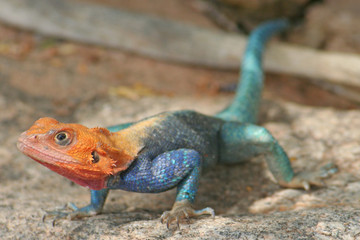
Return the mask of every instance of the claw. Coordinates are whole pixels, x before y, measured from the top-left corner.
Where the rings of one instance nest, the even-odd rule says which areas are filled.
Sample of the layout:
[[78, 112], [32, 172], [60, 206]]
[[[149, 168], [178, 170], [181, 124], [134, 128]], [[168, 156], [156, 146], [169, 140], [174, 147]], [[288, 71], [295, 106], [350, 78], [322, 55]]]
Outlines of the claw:
[[161, 216], [160, 219], [162, 224], [166, 223], [165, 222], [165, 219], [169, 219], [168, 218], [169, 211], [165, 211]]
[[56, 216], [52, 222], [52, 226], [55, 227], [56, 223], [61, 219], [68, 216], [65, 215], [67, 214], [63, 214]]
[[179, 216], [177, 216], [176, 219], [177, 229], [180, 230], [180, 225], [179, 220], [180, 222]]
[[184, 217], [187, 219], [189, 219], [189, 215], [184, 209], [183, 211]]
[[45, 221], [47, 214], [45, 213], [42, 218], [42, 222], [46, 222]]
[[185, 217], [187, 224], [190, 224], [190, 217], [188, 213], [184, 210], [183, 213]]

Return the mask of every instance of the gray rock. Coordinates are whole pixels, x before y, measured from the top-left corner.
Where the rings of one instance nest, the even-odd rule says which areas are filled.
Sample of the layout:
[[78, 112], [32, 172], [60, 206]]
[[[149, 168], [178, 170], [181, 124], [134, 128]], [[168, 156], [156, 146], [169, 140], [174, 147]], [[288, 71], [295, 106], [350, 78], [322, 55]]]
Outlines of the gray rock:
[[[208, 206], [214, 208], [217, 214], [215, 219], [207, 218], [192, 220], [190, 224], [184, 223], [178, 231], [173, 225], [169, 231], [159, 220], [161, 213], [171, 207], [175, 197], [175, 190], [159, 194], [141, 194], [118, 191], [111, 192], [102, 215], [74, 221], [61, 220], [53, 228], [51, 219], [41, 222], [44, 211], [60, 206], [69, 201], [81, 206], [89, 203], [89, 194], [87, 190], [70, 182], [22, 155], [15, 149], [16, 132], [0, 147], [0, 178], [1, 182], [0, 195], [0, 239], [187, 239], [356, 239], [360, 237], [360, 183], [359, 179], [360, 165], [360, 110], [342, 111], [330, 109], [302, 107], [294, 104], [272, 103], [267, 111], [273, 112], [272, 108], [282, 108], [275, 115], [265, 119], [265, 125], [276, 136], [292, 158], [295, 170], [308, 170], [320, 167], [330, 161], [335, 162], [339, 168], [339, 172], [326, 181], [327, 188], [315, 188], [307, 192], [302, 190], [282, 189], [270, 180], [266, 175], [266, 168], [261, 158], [257, 158], [246, 164], [231, 166], [222, 166], [204, 173], [195, 207], [200, 208]], [[78, 110], [76, 116], [80, 121], [89, 125], [97, 124], [102, 125], [133, 120], [165, 110], [184, 108], [188, 106], [205, 113], [213, 114], [229, 102], [228, 98], [205, 97], [201, 99], [178, 98], [152, 97], [133, 101], [118, 99], [110, 99]], [[270, 119], [285, 119], [281, 123]], [[283, 118], [279, 114], [288, 116]], [[110, 115], [108, 108], [112, 110]]]

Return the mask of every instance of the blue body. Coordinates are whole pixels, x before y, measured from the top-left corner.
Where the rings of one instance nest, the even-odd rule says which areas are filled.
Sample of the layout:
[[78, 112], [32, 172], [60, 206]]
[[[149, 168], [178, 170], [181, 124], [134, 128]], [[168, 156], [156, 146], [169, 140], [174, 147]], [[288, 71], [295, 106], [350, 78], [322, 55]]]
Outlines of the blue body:
[[[145, 133], [141, 144], [145, 146], [131, 166], [123, 172], [115, 176], [110, 176], [107, 182], [107, 188], [99, 191], [91, 190], [91, 205], [76, 210], [83, 212], [101, 212], [109, 189], [120, 189], [130, 191], [152, 193], [162, 192], [177, 186], [177, 194], [176, 201], [186, 200], [193, 202], [195, 198], [202, 169], [220, 163], [235, 163], [240, 162], [260, 154], [264, 155], [270, 170], [279, 182], [288, 182], [292, 179], [294, 174], [287, 156], [281, 147], [268, 131], [262, 127], [255, 125], [257, 118], [263, 84], [263, 76], [261, 58], [265, 43], [271, 35], [286, 28], [288, 24], [285, 20], [279, 20], [266, 23], [258, 28], [251, 34], [242, 65], [242, 72], [239, 85], [233, 103], [226, 109], [215, 116], [207, 116], [191, 111], [184, 111], [168, 112], [153, 117], [155, 125], [142, 129]], [[120, 131], [125, 128], [136, 125], [138, 123], [130, 123], [107, 128], [111, 131]]]

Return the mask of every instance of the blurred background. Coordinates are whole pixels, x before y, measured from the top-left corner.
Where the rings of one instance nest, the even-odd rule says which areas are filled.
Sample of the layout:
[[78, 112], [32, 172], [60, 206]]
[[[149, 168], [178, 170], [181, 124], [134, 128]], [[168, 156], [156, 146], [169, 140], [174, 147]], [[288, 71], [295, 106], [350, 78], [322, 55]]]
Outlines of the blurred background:
[[[0, 54], [1, 108], [5, 111], [0, 118], [3, 127], [9, 122], [28, 125], [32, 120], [44, 115], [51, 115], [64, 120], [75, 120], [73, 113], [82, 104], [89, 105], [100, 98], [105, 98], [112, 95], [129, 99], [135, 99], [148, 95], [201, 95], [226, 94], [227, 90], [232, 90], [237, 82], [238, 70], [238, 58], [234, 61], [230, 70], [217, 69], [216, 65], [210, 67], [196, 59], [192, 61], [182, 61], [175, 58], [183, 49], [169, 53], [174, 59], [148, 54], [153, 46], [145, 41], [153, 30], [140, 25], [132, 26], [135, 21], [129, 20], [126, 25], [142, 38], [143, 42], [134, 44], [130, 50], [121, 45], [130, 35], [115, 36], [116, 47], [109, 47], [108, 43], [85, 41], [94, 36], [106, 40], [102, 35], [106, 28], [115, 33], [121, 27], [114, 16], [120, 14], [111, 10], [127, 11], [138, 14], [136, 18], [141, 19], [142, 15], [160, 17], [164, 22], [168, 19], [187, 24], [192, 30], [196, 27], [215, 30], [219, 36], [231, 33], [246, 35], [256, 26], [264, 21], [276, 18], [285, 17], [294, 20], [297, 24], [282, 37], [281, 41], [324, 51], [356, 54], [360, 54], [359, 3], [355, 0], [345, 0], [340, 2], [335, 0], [268, 0], [264, 1], [226, 0], [175, 0], [171, 1], [161, 0], [145, 1], [141, 0], [69, 1], [7, 1], [3, 0], [0, 15]], [[328, 106], [347, 109], [357, 107], [360, 100], [356, 95], [358, 86], [351, 85], [351, 91], [336, 84], [331, 84], [316, 77], [304, 78], [278, 73], [268, 75], [265, 95], [307, 105]], [[163, 46], [177, 37], [175, 31], [163, 36], [159, 33]], [[84, 38], [79, 41], [62, 33], [68, 31], [82, 34]], [[183, 44], [188, 46], [190, 56], [193, 39], [182, 36]], [[14, 108], [18, 101], [27, 106], [21, 111]], [[54, 30], [55, 23], [47, 28], [41, 26], [52, 21], [60, 25]], [[91, 12], [105, 8], [98, 16]], [[148, 43], [150, 50], [137, 51], [139, 47], [146, 48]], [[203, 52], [216, 51], [210, 47]], [[234, 45], [234, 52], [238, 48]], [[88, 31], [84, 26], [90, 27]]]

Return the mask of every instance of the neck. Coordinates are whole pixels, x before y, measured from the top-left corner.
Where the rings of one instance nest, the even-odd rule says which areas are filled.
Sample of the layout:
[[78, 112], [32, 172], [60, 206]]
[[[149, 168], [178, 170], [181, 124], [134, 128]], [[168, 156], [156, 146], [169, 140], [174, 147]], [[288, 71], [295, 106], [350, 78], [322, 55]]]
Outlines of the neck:
[[112, 134], [110, 138], [113, 144], [113, 147], [117, 149], [121, 154], [125, 158], [129, 158], [133, 159], [137, 156], [139, 152], [143, 147], [141, 143], [140, 139], [137, 134], [130, 134], [126, 131], [123, 130], [118, 132], [112, 133]]

